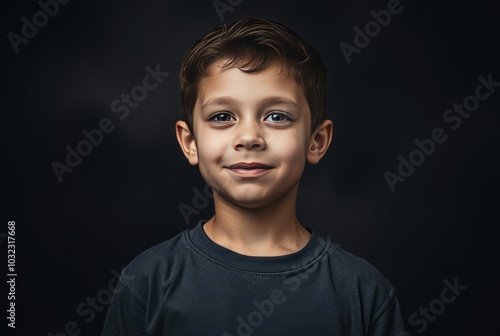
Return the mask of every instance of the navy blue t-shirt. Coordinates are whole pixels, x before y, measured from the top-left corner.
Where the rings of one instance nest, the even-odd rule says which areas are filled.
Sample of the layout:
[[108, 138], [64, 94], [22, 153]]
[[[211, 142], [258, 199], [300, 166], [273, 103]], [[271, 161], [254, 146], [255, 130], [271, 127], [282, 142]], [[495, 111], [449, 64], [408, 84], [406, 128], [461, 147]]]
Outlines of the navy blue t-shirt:
[[206, 234], [203, 228], [204, 222], [200, 222], [192, 229], [186, 230], [172, 238], [148, 249], [135, 258], [123, 271], [109, 307], [102, 336], [175, 335], [204, 336], [241, 336], [278, 335], [295, 336], [352, 335], [405, 336], [404, 327], [394, 289], [379, 271], [366, 261], [336, 246], [328, 239], [320, 237], [311, 228], [306, 228], [311, 234], [308, 244], [297, 252], [283, 256], [263, 257], [242, 255], [216, 244]]

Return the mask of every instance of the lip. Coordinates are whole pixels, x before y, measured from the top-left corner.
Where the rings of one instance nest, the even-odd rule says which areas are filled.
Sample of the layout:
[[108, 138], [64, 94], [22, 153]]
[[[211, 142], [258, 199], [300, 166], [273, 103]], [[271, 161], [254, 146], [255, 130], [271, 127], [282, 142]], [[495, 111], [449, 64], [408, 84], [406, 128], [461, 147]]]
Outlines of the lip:
[[234, 164], [227, 167], [229, 169], [271, 169], [272, 167], [268, 165], [256, 162], [241, 162]]
[[255, 177], [263, 175], [272, 169], [273, 167], [262, 163], [254, 162], [240, 162], [226, 167], [230, 172], [238, 176], [243, 177]]

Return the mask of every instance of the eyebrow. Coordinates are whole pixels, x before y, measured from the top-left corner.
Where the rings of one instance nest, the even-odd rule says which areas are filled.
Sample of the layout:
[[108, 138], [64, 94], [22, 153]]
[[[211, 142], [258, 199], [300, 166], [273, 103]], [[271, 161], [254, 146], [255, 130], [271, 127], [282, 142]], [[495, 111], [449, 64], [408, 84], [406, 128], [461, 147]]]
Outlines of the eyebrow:
[[[202, 113], [206, 108], [224, 105], [236, 105], [238, 101], [232, 97], [228, 96], [220, 96], [222, 97], [217, 97], [207, 100], [201, 107]], [[272, 96], [266, 98], [261, 101], [261, 105], [288, 105], [292, 106], [296, 108], [300, 108], [300, 106], [293, 100], [289, 98], [278, 96]]]
[[223, 97], [218, 97], [212, 98], [210, 99], [201, 106], [201, 110], [202, 112], [206, 109], [210, 107], [218, 106], [223, 105], [232, 105], [236, 104], [236, 100], [234, 98], [227, 96], [221, 96]]

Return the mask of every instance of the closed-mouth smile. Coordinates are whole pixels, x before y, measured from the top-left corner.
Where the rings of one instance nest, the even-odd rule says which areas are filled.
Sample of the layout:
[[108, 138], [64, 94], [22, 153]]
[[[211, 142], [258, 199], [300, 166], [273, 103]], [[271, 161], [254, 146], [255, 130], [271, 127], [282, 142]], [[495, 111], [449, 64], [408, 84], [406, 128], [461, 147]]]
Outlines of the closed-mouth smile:
[[225, 167], [227, 169], [236, 175], [246, 177], [244, 176], [252, 177], [259, 176], [265, 173], [274, 168], [274, 167], [265, 164], [254, 162], [241, 162]]

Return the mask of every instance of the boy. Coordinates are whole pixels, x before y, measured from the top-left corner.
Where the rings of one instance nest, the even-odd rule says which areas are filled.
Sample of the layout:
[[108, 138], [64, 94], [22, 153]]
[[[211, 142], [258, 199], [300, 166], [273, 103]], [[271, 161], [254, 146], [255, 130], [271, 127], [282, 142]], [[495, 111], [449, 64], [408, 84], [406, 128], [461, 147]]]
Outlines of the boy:
[[213, 191], [215, 215], [209, 220], [143, 252], [124, 269], [110, 306], [102, 335], [194, 335], [198, 336], [275, 335], [392, 335], [403, 336], [404, 331], [398, 303], [392, 286], [376, 269], [365, 261], [337, 247], [297, 221], [295, 214], [295, 204], [299, 182], [306, 161], [315, 165], [324, 156], [331, 142], [333, 130], [332, 122], [326, 119], [326, 70], [319, 54], [299, 36], [281, 24], [258, 18], [246, 18], [216, 29], [195, 45], [185, 57], [180, 74], [184, 120], [176, 123], [177, 140], [190, 165], [198, 165], [203, 177]]

